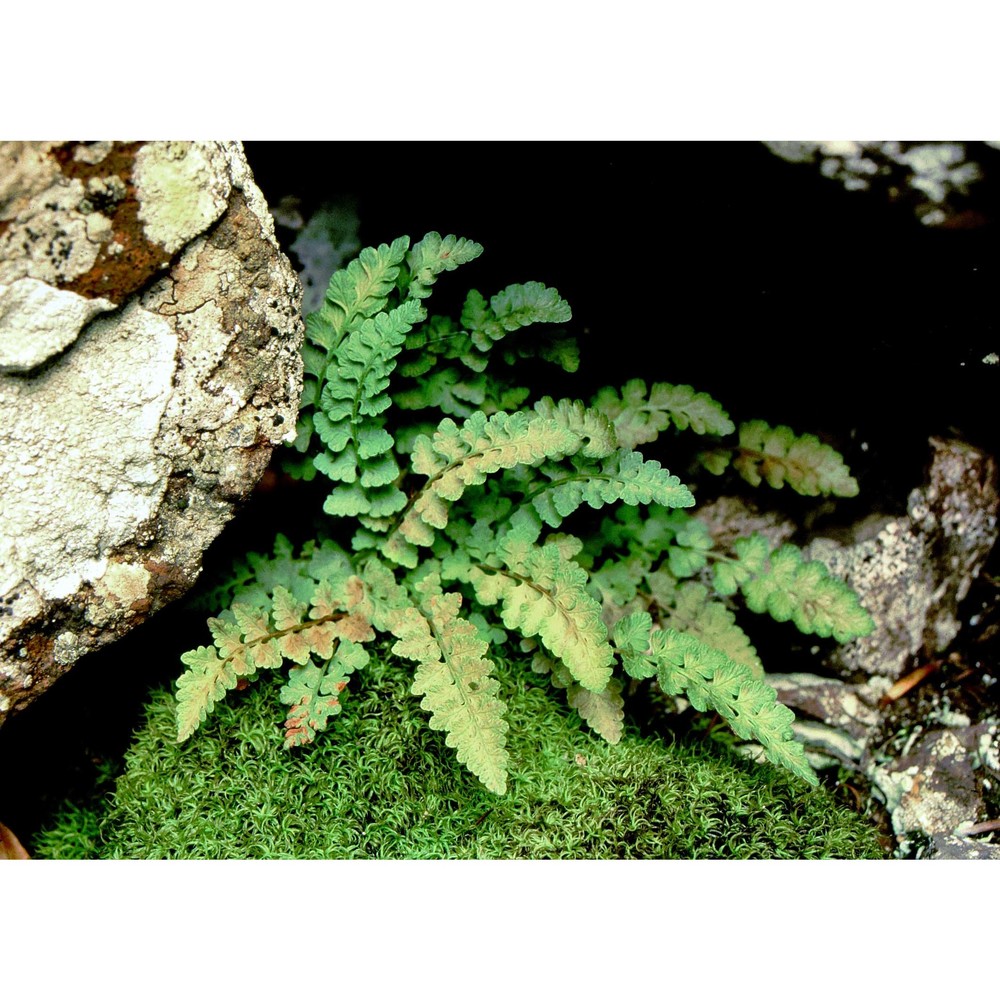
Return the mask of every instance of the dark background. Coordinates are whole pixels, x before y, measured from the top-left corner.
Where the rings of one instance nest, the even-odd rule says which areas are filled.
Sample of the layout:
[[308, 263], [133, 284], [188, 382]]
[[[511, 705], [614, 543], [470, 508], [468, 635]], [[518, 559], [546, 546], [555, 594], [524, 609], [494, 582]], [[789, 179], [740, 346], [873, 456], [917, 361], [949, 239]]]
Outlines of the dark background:
[[538, 280], [556, 287], [574, 308], [574, 329], [584, 330], [582, 378], [599, 386], [636, 376], [692, 385], [718, 396], [736, 420], [758, 417], [831, 436], [849, 450], [845, 435], [865, 440], [882, 461], [903, 461], [905, 477], [925, 459], [927, 435], [955, 430], [975, 442], [997, 447], [993, 403], [1000, 370], [980, 359], [1000, 347], [994, 317], [998, 267], [994, 224], [997, 190], [988, 168], [1000, 166], [1000, 153], [971, 143], [968, 156], [983, 165], [986, 178], [970, 189], [976, 211], [974, 228], [933, 228], [919, 223], [910, 201], [893, 204], [876, 192], [851, 192], [819, 173], [818, 165], [786, 163], [758, 142], [521, 143], [252, 143], [245, 148], [256, 178], [270, 203], [292, 192], [309, 204], [350, 193], [357, 198], [363, 247], [433, 230], [473, 238], [486, 252], [451, 282], [491, 294], [513, 281]]

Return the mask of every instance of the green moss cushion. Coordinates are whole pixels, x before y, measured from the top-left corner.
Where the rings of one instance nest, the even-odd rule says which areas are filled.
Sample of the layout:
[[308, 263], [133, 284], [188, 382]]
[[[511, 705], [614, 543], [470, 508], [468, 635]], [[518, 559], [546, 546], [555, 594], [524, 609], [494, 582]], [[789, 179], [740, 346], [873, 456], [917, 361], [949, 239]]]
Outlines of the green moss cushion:
[[[507, 796], [494, 796], [457, 762], [442, 733], [431, 731], [417, 699], [409, 694], [410, 672], [397, 661], [388, 667], [374, 660], [353, 679], [344, 710], [313, 745], [289, 751], [282, 748], [280, 676], [262, 677], [246, 692], [231, 696], [189, 741], [177, 746], [173, 698], [166, 691], [155, 694], [101, 827], [95, 850], [100, 857], [241, 859], [318, 858], [881, 858], [874, 830], [834, 802], [828, 793], [715, 746], [669, 745], [628, 732], [615, 747], [586, 731], [546, 682], [522, 667], [501, 668], [499, 675], [509, 702], [511, 781]], [[64, 815], [69, 828], [48, 830], [35, 845], [36, 856], [79, 856], [87, 852], [72, 843], [77, 826], [94, 845], [93, 820], [70, 811]]]

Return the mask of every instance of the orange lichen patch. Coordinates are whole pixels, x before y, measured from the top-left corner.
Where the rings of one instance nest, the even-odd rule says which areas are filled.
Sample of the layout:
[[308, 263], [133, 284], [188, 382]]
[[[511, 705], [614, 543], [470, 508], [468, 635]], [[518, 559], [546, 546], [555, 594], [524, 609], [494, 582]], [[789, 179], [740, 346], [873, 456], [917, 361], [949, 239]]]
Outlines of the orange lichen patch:
[[94, 263], [88, 271], [58, 286], [87, 298], [102, 297], [119, 304], [146, 284], [150, 278], [166, 268], [172, 258], [163, 248], [147, 239], [138, 214], [140, 207], [132, 177], [135, 156], [142, 142], [116, 143], [105, 158], [94, 164], [75, 159], [74, 153], [81, 144], [74, 142], [54, 147], [50, 152], [65, 176], [82, 181], [86, 187], [90, 181], [107, 182], [114, 177], [122, 196], [116, 199], [95, 194], [92, 199], [94, 208], [111, 221], [110, 235], [102, 241], [100, 250]]

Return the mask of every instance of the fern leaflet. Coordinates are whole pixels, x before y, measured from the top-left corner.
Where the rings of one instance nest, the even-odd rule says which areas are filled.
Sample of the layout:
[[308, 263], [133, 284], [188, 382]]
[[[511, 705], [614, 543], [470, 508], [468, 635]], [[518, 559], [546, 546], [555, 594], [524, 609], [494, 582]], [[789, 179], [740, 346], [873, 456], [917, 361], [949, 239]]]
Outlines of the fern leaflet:
[[641, 379], [632, 379], [623, 388], [620, 395], [611, 387], [599, 391], [592, 404], [606, 414], [613, 422], [621, 445], [629, 449], [653, 441], [672, 424], [681, 430], [689, 428], [698, 434], [728, 435], [734, 431], [735, 426], [719, 403], [706, 393], [696, 391], [689, 385], [676, 386], [666, 383], [653, 383], [647, 394], [646, 383]]
[[483, 251], [483, 246], [470, 240], [449, 235], [443, 238], [436, 232], [431, 232], [412, 247], [406, 258], [408, 273], [401, 285], [410, 298], [426, 299], [430, 294], [439, 274], [446, 270], [454, 270], [462, 264], [476, 259]]
[[285, 722], [286, 735], [284, 744], [286, 748], [303, 745], [313, 741], [317, 732], [324, 730], [330, 717], [341, 712], [340, 696], [345, 687], [350, 674], [367, 663], [369, 656], [365, 648], [344, 638], [338, 644], [332, 657], [321, 667], [308, 660], [304, 665], [291, 668], [288, 683], [281, 688], [280, 697], [282, 703], [291, 706]]
[[421, 706], [431, 713], [430, 728], [447, 731], [446, 743], [457, 750], [457, 757], [493, 792], [503, 794], [506, 790], [508, 755], [505, 749], [505, 736], [508, 726], [503, 717], [505, 706], [498, 698], [499, 682], [490, 675], [494, 665], [486, 658], [488, 646], [474, 625], [457, 614], [462, 600], [460, 594], [444, 594], [428, 598], [425, 614], [411, 606], [395, 615], [391, 628], [398, 641], [391, 647], [397, 655], [418, 661], [418, 665], [411, 690], [414, 695], [423, 695]]
[[553, 541], [541, 547], [521, 543], [509, 536], [498, 544], [498, 555], [505, 565], [498, 569], [473, 566], [468, 575], [480, 603], [490, 605], [502, 601], [501, 617], [506, 628], [519, 631], [525, 637], [538, 636], [547, 649], [565, 664], [574, 678], [585, 688], [594, 692], [601, 692], [610, 680], [613, 652], [607, 640], [607, 630], [602, 622], [600, 605], [587, 591], [588, 576], [585, 570], [570, 559]]
[[806, 496], [832, 495], [851, 498], [858, 494], [858, 485], [839, 453], [809, 433], [798, 438], [790, 427], [783, 425], [773, 428], [761, 419], [740, 424], [739, 443], [735, 448], [717, 448], [698, 456], [701, 463], [709, 472], [719, 475], [731, 464], [750, 485], [757, 486], [765, 479], [772, 488], [780, 488], [786, 483], [795, 491]]
[[766, 539], [757, 533], [734, 543], [735, 559], [717, 562], [714, 568], [715, 590], [724, 595], [742, 591], [748, 608], [757, 613], [767, 613], [777, 621], [792, 621], [801, 632], [826, 637], [832, 636], [839, 642], [845, 642], [871, 633], [875, 622], [860, 603], [856, 594], [846, 583], [831, 576], [826, 566], [818, 560], [804, 561], [801, 550], [793, 545], [784, 545], [772, 552]]

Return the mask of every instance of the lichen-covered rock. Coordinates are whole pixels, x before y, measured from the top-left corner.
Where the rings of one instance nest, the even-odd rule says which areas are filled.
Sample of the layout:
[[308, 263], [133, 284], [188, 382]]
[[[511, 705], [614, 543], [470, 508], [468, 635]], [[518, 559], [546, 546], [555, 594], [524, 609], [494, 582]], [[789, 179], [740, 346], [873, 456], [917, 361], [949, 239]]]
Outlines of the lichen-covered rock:
[[843, 545], [829, 539], [815, 539], [808, 549], [808, 556], [819, 559], [858, 592], [862, 603], [874, 619], [876, 628], [870, 635], [843, 646], [831, 659], [846, 675], [863, 674], [899, 678], [914, 655], [932, 656], [947, 648], [959, 631], [958, 608], [997, 540], [998, 491], [996, 462], [991, 456], [961, 441], [931, 438], [932, 458], [927, 484], [909, 494], [908, 516], [884, 520], [876, 529], [863, 522], [853, 544]]
[[1000, 845], [987, 843], [958, 836], [939, 835], [931, 838], [929, 843], [922, 857], [927, 860], [1000, 860]]
[[882, 794], [895, 831], [900, 838], [917, 833], [932, 836], [952, 836], [963, 824], [970, 825], [986, 818], [982, 782], [995, 783], [1000, 774], [991, 764], [996, 758], [996, 724], [984, 722], [977, 725], [915, 732], [900, 756], [872, 765], [869, 775]]
[[199, 573], [202, 554], [261, 476], [274, 446], [293, 437], [301, 385], [300, 285], [274, 238], [273, 223], [238, 142], [58, 143], [0, 143], [0, 721], [32, 700], [85, 653], [115, 639], [190, 587]]

